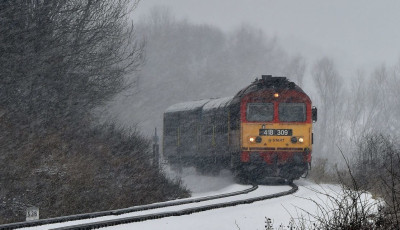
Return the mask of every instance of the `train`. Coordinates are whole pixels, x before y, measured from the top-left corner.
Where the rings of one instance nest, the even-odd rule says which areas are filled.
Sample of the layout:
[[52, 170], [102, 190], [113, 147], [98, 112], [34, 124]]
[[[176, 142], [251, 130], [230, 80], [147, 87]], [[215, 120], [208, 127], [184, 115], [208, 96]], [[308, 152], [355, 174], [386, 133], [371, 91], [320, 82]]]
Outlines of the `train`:
[[163, 157], [172, 165], [180, 167], [193, 167], [203, 173], [214, 173], [225, 168], [232, 170], [235, 176], [242, 180], [265, 178], [280, 178], [290, 182], [306, 175], [311, 167], [313, 136], [312, 124], [317, 121], [317, 108], [313, 106], [309, 96], [297, 85], [287, 79], [289, 78], [269, 75], [262, 75], [260, 79], [256, 78], [251, 84], [241, 90], [234, 96], [185, 102], [172, 105], [166, 109], [163, 115], [163, 139], [162, 143]]

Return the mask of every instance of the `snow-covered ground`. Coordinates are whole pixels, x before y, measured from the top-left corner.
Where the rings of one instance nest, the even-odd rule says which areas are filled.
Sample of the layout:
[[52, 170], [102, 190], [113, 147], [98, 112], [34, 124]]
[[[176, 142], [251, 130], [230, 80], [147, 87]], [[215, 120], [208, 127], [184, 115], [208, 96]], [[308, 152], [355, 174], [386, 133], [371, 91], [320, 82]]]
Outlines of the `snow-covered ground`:
[[[317, 207], [310, 199], [322, 202], [326, 200], [319, 192], [323, 193], [328, 192], [336, 193], [340, 191], [340, 187], [336, 185], [330, 185], [326, 184], [318, 185], [306, 180], [294, 181], [299, 186], [299, 190], [295, 194], [279, 198], [242, 205], [214, 210], [178, 217], [169, 217], [161, 219], [130, 224], [115, 226], [106, 229], [127, 229], [189, 229], [193, 230], [216, 229], [220, 230], [225, 229], [229, 230], [236, 229], [265, 229], [265, 223], [266, 217], [271, 218], [276, 229], [282, 224], [287, 226], [292, 218], [298, 218], [302, 213], [301, 209], [304, 209], [311, 213], [317, 212]], [[193, 191], [193, 196], [200, 196], [216, 194], [233, 191], [242, 190], [244, 185], [238, 185], [233, 182], [233, 177], [227, 172], [223, 172], [217, 177], [197, 175], [190, 171], [182, 174], [182, 179], [185, 185]], [[270, 191], [276, 192], [289, 190], [290, 186], [260, 186], [261, 192], [264, 196]]]
[[[250, 204], [213, 210], [179, 217], [169, 217], [161, 219], [130, 224], [115, 226], [106, 229], [126, 230], [133, 229], [166, 229], [182, 229], [199, 230], [210, 229], [227, 230], [238, 229], [242, 230], [249, 229], [265, 229], [265, 224], [266, 218], [272, 219], [274, 229], [288, 229], [287, 227], [292, 218], [296, 218], [303, 217], [308, 218], [308, 214], [302, 210], [315, 214], [318, 212], [318, 208], [314, 201], [324, 206], [330, 203], [325, 195], [322, 195], [327, 193], [334, 196], [340, 195], [341, 189], [339, 185], [323, 184], [319, 185], [304, 179], [294, 182], [298, 185], [299, 189], [295, 194], [274, 199], [257, 202]], [[244, 189], [243, 185], [235, 184], [232, 175], [228, 172], [223, 172], [217, 177], [197, 175], [193, 170], [188, 169], [181, 175], [184, 184], [193, 192], [193, 196], [202, 196], [234, 191]], [[273, 191], [277, 192], [282, 191], [289, 190], [290, 186], [260, 186], [260, 192], [265, 195]]]
[[[296, 217], [299, 211], [298, 207], [304, 208], [311, 212], [316, 208], [311, 201], [308, 201], [302, 198], [313, 198], [316, 194], [305, 187], [301, 186], [299, 190], [295, 195], [264, 201], [256, 202], [252, 204], [244, 205], [208, 211], [191, 215], [178, 217], [170, 217], [162, 219], [131, 224], [122, 225], [106, 228], [110, 229], [181, 229], [201, 230], [206, 229], [225, 229], [229, 230], [236, 229], [265, 229], [265, 217], [271, 218], [273, 221], [276, 228], [281, 223], [285, 225], [289, 223], [291, 216]], [[311, 186], [315, 188], [315, 185], [308, 185]]]
[[[306, 210], [311, 213], [317, 213], [317, 207], [312, 200], [322, 203], [326, 202], [327, 198], [320, 193], [336, 194], [341, 191], [339, 186], [326, 184], [318, 185], [307, 180], [299, 180], [294, 182], [299, 186], [299, 190], [295, 194], [269, 200], [256, 202], [251, 204], [241, 205], [219, 209], [178, 217], [169, 217], [161, 219], [109, 227], [106, 229], [150, 229], [188, 229], [192, 230], [215, 229], [265, 229], [265, 222], [266, 218], [272, 219], [275, 229], [279, 229], [280, 224], [287, 226], [292, 218], [296, 218], [302, 215], [307, 217], [307, 214], [301, 210]], [[232, 175], [228, 172], [223, 171], [219, 176], [208, 176], [198, 175], [193, 169], [185, 169], [181, 175], [182, 181], [193, 193], [192, 197], [199, 197], [243, 190], [252, 186], [236, 184], [233, 179]], [[291, 186], [285, 185], [262, 185], [254, 192], [233, 197], [224, 198], [217, 201], [209, 201], [184, 205], [177, 207], [169, 207], [126, 214], [118, 216], [110, 216], [97, 218], [88, 221], [99, 221], [115, 218], [123, 218], [129, 216], [137, 216], [157, 212], [162, 212], [185, 209], [198, 206], [202, 206], [217, 202], [229, 201], [257, 196], [266, 195], [289, 190]], [[74, 225], [87, 222], [88, 220], [79, 220], [79, 221], [41, 226], [27, 229], [47, 229], [60, 227], [70, 225]]]

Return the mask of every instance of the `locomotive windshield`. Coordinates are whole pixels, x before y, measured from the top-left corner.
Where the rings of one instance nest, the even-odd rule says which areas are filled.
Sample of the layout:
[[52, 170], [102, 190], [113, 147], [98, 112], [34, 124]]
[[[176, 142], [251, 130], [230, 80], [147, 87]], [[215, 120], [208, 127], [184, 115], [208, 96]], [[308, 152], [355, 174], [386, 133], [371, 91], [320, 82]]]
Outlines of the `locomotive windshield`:
[[274, 113], [273, 104], [271, 103], [250, 103], [248, 104], [247, 105], [247, 120], [250, 121], [272, 121], [273, 119]]
[[279, 120], [285, 122], [302, 122], [306, 121], [306, 105], [303, 103], [280, 103], [279, 106]]

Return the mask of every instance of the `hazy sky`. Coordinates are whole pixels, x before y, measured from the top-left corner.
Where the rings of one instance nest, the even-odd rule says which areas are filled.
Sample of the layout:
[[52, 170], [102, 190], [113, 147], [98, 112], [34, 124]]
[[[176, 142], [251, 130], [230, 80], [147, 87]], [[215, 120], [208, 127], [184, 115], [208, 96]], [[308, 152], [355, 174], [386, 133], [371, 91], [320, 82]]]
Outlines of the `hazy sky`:
[[260, 28], [268, 35], [277, 37], [284, 48], [291, 54], [301, 53], [311, 63], [317, 58], [327, 55], [335, 59], [344, 74], [348, 74], [360, 67], [368, 68], [384, 63], [392, 65], [397, 62], [400, 56], [400, 0], [394, 0], [272, 0], [142, 0], [135, 12], [140, 16], [148, 13], [149, 9], [156, 5], [168, 6], [177, 19], [186, 19], [190, 22], [198, 24], [204, 23], [214, 25], [224, 30], [229, 31], [243, 24], [248, 24]]

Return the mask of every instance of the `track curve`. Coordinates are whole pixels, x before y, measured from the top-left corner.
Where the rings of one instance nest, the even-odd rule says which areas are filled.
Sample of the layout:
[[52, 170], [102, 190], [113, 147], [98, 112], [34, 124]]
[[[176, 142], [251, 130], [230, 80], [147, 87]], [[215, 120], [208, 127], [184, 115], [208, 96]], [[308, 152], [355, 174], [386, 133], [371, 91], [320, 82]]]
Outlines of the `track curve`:
[[0, 225], [0, 230], [5, 230], [23, 228], [52, 224], [78, 220], [89, 219], [106, 216], [119, 215], [128, 213], [133, 212], [142, 211], [173, 206], [200, 202], [218, 199], [250, 193], [258, 188], [258, 185], [254, 185], [250, 188], [239, 191], [210, 196], [196, 198], [192, 198], [174, 201], [170, 201], [159, 203], [146, 205], [136, 206], [133, 207], [114, 210], [97, 212], [81, 214], [59, 217], [55, 218], [44, 219], [35, 221], [14, 223], [2, 225]]
[[63, 227], [59, 228], [55, 228], [52, 230], [73, 230], [92, 229], [112, 226], [131, 223], [137, 222], [174, 216], [180, 216], [187, 215], [220, 208], [230, 207], [243, 204], [249, 204], [258, 201], [281, 197], [295, 193], [298, 189], [298, 186], [292, 183], [290, 183], [291, 188], [290, 190], [273, 194], [246, 199], [214, 204], [191, 208], [175, 211], [164, 212], [152, 214], [115, 219], [103, 221], [89, 223], [70, 226]]

